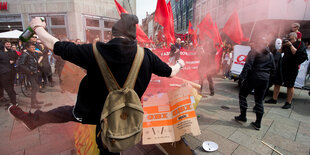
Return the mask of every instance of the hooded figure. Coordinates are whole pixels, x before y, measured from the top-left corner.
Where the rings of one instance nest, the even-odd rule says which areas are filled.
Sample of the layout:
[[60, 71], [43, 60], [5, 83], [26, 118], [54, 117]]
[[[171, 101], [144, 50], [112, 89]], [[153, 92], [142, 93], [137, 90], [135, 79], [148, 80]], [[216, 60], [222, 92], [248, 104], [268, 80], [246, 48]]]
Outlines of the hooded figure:
[[[115, 37], [107, 43], [99, 42], [93, 44], [87, 44], [77, 45], [71, 42], [61, 41], [46, 32], [45, 28], [46, 24], [42, 22], [39, 18], [32, 19], [30, 26], [35, 29], [36, 33], [42, 40], [46, 47], [52, 49], [55, 55], [61, 56], [61, 58], [87, 70], [87, 73], [80, 83], [75, 106], [61, 106], [46, 112], [37, 109], [33, 114], [26, 113], [20, 108], [16, 106], [11, 106], [8, 111], [16, 118], [22, 120], [26, 127], [32, 130], [47, 123], [64, 123], [70, 121], [80, 122], [80, 123], [97, 125], [96, 135], [101, 132], [100, 120], [103, 107], [107, 96], [109, 92], [93, 52], [93, 45], [97, 48], [99, 53], [105, 60], [110, 72], [112, 73], [119, 86], [123, 86], [129, 73], [137, 52], [136, 29], [136, 25], [138, 21], [137, 15], [121, 14], [121, 18], [112, 28], [112, 35]], [[153, 74], [163, 77], [171, 77], [177, 74], [179, 71], [185, 64], [183, 60], [178, 60], [176, 64], [170, 67], [151, 51], [145, 47], [143, 60], [139, 69], [138, 76], [135, 84], [134, 89], [138, 96], [141, 98], [149, 83]], [[112, 154], [102, 145], [101, 136], [96, 136], [96, 141], [101, 154]], [[133, 141], [129, 143], [134, 143]]]
[[134, 15], [122, 13], [121, 15], [121, 19], [117, 22], [116, 22], [112, 28], [112, 35], [114, 36], [125, 37], [130, 40], [136, 40], [136, 24], [138, 24], [138, 19], [136, 15]]

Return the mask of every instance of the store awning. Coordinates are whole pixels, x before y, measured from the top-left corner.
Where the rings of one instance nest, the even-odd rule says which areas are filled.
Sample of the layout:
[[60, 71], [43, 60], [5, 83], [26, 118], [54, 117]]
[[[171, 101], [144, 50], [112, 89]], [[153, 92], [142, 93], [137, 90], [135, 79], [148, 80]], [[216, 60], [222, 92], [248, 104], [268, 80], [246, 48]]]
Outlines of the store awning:
[[22, 31], [16, 30], [12, 30], [14, 31], [9, 31], [0, 33], [0, 38], [9, 39], [18, 39], [19, 37], [22, 33]]

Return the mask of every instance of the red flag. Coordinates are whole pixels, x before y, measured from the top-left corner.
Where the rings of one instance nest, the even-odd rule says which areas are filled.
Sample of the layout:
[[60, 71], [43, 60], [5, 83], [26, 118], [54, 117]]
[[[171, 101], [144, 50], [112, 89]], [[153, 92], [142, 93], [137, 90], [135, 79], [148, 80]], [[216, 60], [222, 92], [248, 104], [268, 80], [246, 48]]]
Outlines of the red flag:
[[194, 32], [194, 31], [190, 20], [189, 20], [188, 32], [191, 36]]
[[[207, 35], [209, 38], [213, 40], [214, 45], [217, 44], [222, 45], [222, 41], [218, 31], [217, 27], [213, 22], [210, 14], [209, 12], [206, 16], [201, 22], [198, 26], [198, 27], [202, 33], [201, 32], [200, 37], [203, 37], [204, 36], [203, 33]], [[200, 39], [203, 40], [203, 38]]]
[[115, 0], [114, 0], [115, 4], [116, 4], [119, 15], [122, 13], [129, 13]]
[[165, 0], [158, 0], [157, 3], [155, 14], [154, 20], [159, 24], [164, 27], [168, 25], [169, 24], [168, 21], [170, 17], [169, 18], [169, 14], [166, 2]]
[[175, 40], [174, 27], [174, 21], [172, 9], [170, 0], [167, 5], [168, 13], [169, 11], [170, 21], [170, 34], [171, 40], [174, 44]]
[[157, 3], [157, 5], [155, 13], [154, 21], [155, 21], [159, 24], [164, 27], [164, 33], [167, 41], [167, 45], [169, 45], [169, 43], [174, 43], [174, 35], [175, 34], [171, 35], [171, 22], [172, 24], [171, 17], [172, 12], [171, 10], [171, 14], [169, 14], [168, 7], [165, 0], [158, 0]]
[[243, 41], [248, 41], [248, 38], [245, 38], [243, 34], [241, 26], [238, 15], [237, 11], [234, 11], [233, 13], [226, 23], [222, 31], [223, 32], [233, 41], [238, 44], [239, 44]]
[[216, 70], [219, 71], [220, 69], [221, 64], [222, 60], [223, 49], [221, 45], [223, 45], [223, 43], [220, 36], [217, 25], [215, 22], [214, 24], [216, 32], [217, 39], [220, 46], [216, 46], [217, 52], [215, 56]]
[[[152, 42], [147, 36], [138, 24], [136, 24], [136, 38], [138, 41], [139, 42], [148, 42], [148, 43]], [[115, 0], [114, 0], [115, 4], [116, 4], [119, 15], [121, 15], [121, 13], [129, 13]]]
[[193, 45], [196, 46], [197, 44], [197, 33], [196, 35], [197, 31], [196, 29], [196, 31], [194, 30], [192, 25], [190, 20], [189, 23], [188, 32], [192, 37]]
[[[203, 19], [198, 26], [198, 27], [200, 30], [200, 31], [204, 33], [211, 38], [213, 38], [213, 34], [212, 32], [214, 28], [213, 27], [213, 23], [212, 19], [210, 15], [210, 13], [208, 13]], [[200, 36], [202, 37], [203, 35], [201, 34]]]

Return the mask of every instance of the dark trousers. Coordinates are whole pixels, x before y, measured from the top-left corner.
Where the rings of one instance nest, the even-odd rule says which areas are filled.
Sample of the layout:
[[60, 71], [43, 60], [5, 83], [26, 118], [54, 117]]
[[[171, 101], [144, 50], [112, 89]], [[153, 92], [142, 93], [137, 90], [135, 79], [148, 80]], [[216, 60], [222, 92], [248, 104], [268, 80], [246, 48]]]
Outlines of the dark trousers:
[[41, 110], [36, 110], [34, 114], [33, 113], [36, 122], [35, 125], [37, 126], [41, 126], [48, 123], [65, 123], [71, 121], [73, 121], [78, 122], [73, 115], [73, 107], [75, 106], [61, 106], [46, 112], [42, 112]]
[[1, 90], [0, 94], [2, 98], [4, 96], [3, 92], [3, 88], [6, 91], [9, 97], [12, 104], [16, 104], [16, 94], [14, 90], [14, 85], [11, 84], [12, 78], [11, 80], [12, 76], [12, 73], [11, 72], [7, 72], [0, 75], [0, 89], [1, 87], [0, 92]]
[[[36, 110], [34, 114], [35, 124], [38, 127], [48, 123], [64, 123], [72, 121], [81, 123], [74, 117], [73, 112], [74, 106], [63, 106], [56, 108], [46, 112], [42, 112], [41, 110]], [[115, 155], [120, 153], [112, 153], [107, 150], [109, 149], [104, 148], [102, 145], [100, 137], [95, 141], [99, 142], [101, 143], [97, 143], [100, 151], [100, 155], [110, 155], [108, 154]], [[99, 129], [100, 127], [98, 128], [97, 126], [97, 131]], [[99, 141], [97, 140], [100, 139]]]
[[[211, 93], [214, 93], [214, 87], [213, 76], [209, 74], [206, 75], [207, 78], [209, 89]], [[205, 76], [201, 74], [200, 77], [199, 83], [201, 84], [201, 88], [202, 90], [203, 82]]]
[[31, 104], [35, 104], [33, 103], [37, 102], [37, 98], [36, 95], [39, 89], [38, 79], [38, 75], [34, 73], [35, 74], [29, 75], [31, 74], [27, 75], [29, 81], [30, 81], [32, 89], [31, 92]]
[[239, 92], [239, 100], [240, 110], [245, 112], [248, 106], [246, 98], [251, 92], [254, 89], [255, 106], [254, 107], [255, 112], [258, 113], [263, 114], [264, 112], [263, 101], [265, 93], [269, 83], [268, 80], [248, 79], [249, 80], [245, 80], [242, 85]]

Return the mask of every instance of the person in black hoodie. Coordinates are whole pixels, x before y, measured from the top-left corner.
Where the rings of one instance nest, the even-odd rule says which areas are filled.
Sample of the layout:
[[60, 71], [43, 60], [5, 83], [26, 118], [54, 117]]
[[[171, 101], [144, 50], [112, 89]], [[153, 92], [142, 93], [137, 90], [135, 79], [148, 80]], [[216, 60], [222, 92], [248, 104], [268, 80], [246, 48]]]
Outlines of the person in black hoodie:
[[256, 114], [256, 121], [250, 124], [257, 130], [259, 130], [261, 126], [261, 122], [264, 112], [263, 100], [266, 90], [268, 87], [270, 75], [274, 73], [275, 67], [274, 60], [273, 56], [268, 47], [266, 41], [262, 38], [258, 38], [254, 43], [254, 44], [246, 59], [246, 62], [242, 71], [239, 77], [239, 81], [241, 86], [239, 93], [239, 97], [240, 115], [235, 117], [235, 120], [239, 122], [244, 123], [247, 121], [246, 114], [248, 106], [246, 98], [251, 92], [254, 88], [255, 94], [254, 93], [255, 103], [254, 110]]
[[[80, 122], [80, 123], [97, 125], [97, 134], [100, 130], [100, 119], [105, 100], [108, 94], [108, 90], [106, 86], [93, 52], [92, 44], [77, 45], [70, 42], [61, 42], [56, 38], [50, 35], [44, 28], [47, 25], [38, 18], [36, 18], [31, 21], [30, 25], [35, 31], [45, 46], [54, 51], [55, 54], [61, 56], [63, 59], [73, 63], [87, 70], [87, 74], [82, 80], [80, 84], [75, 106], [63, 106], [44, 112], [37, 110], [34, 114], [24, 113], [21, 108], [15, 106], [9, 107], [9, 112], [16, 118], [22, 121], [29, 129], [33, 129], [47, 123], [64, 123], [70, 121]], [[112, 28], [113, 39], [107, 43], [97, 42], [96, 47], [107, 63], [118, 84], [123, 86], [130, 69], [137, 51], [136, 30], [136, 24], [139, 22], [137, 16], [128, 14], [121, 14], [121, 18]], [[137, 79], [134, 89], [140, 98], [141, 98], [147, 87], [153, 73], [159, 76], [168, 77], [176, 75], [179, 71], [185, 65], [183, 60], [179, 60], [174, 66], [170, 67], [148, 49], [144, 47], [144, 57]], [[111, 154], [103, 147], [100, 136], [96, 138], [100, 154]]]
[[0, 95], [1, 100], [4, 96], [4, 92], [3, 91], [4, 89], [7, 93], [10, 99], [10, 101], [13, 105], [17, 105], [16, 98], [16, 94], [14, 90], [14, 86], [12, 85], [10, 81], [11, 81], [13, 69], [12, 63], [14, 63], [14, 61], [10, 55], [11, 54], [9, 53], [14, 51], [9, 51], [5, 52], [5, 49], [2, 43], [0, 43], [0, 92], [1, 97]]

